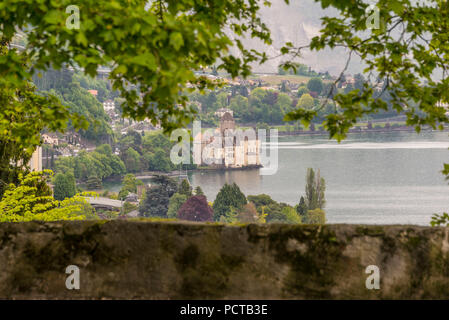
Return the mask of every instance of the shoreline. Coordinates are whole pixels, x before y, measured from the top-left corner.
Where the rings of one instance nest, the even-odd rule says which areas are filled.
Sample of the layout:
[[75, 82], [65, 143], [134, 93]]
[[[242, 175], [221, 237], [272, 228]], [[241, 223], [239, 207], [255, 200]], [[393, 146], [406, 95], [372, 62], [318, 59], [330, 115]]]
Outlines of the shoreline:
[[[347, 134], [358, 133], [378, 133], [401, 132], [416, 132], [414, 128], [410, 127], [402, 127], [398, 128], [393, 128], [387, 129], [383, 128], [377, 129], [366, 129], [364, 130], [350, 129]], [[326, 131], [278, 131], [278, 137], [285, 136], [304, 136], [311, 135], [309, 136], [320, 135], [326, 135], [330, 134]], [[428, 131], [432, 131], [432, 128], [423, 128], [420, 132]], [[441, 132], [449, 131], [449, 129], [446, 129]]]

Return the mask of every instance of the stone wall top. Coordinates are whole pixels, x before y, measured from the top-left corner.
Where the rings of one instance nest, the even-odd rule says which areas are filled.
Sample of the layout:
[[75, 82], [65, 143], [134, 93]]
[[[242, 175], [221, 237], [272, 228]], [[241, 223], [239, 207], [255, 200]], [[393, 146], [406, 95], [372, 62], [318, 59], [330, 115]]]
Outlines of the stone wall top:
[[[449, 299], [449, 229], [413, 226], [311, 225], [254, 225], [228, 226], [217, 224], [133, 221], [88, 221], [84, 222], [20, 223], [0, 223], [0, 298], [42, 299], [295, 299]], [[69, 290], [66, 284], [75, 273], [65, 273], [70, 264], [79, 269], [79, 289]], [[372, 269], [373, 265], [379, 269], [379, 289], [367, 287]]]

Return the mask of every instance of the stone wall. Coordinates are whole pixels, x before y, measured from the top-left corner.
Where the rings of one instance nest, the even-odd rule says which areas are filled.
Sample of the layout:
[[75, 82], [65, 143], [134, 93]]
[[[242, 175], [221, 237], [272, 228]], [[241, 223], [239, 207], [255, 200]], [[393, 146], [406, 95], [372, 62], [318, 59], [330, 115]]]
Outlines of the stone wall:
[[[324, 226], [262, 225], [226, 226], [215, 224], [191, 224], [168, 222], [127, 221], [75, 222], [0, 224], [0, 299], [37, 299], [43, 298], [82, 299], [333, 299], [416, 299], [449, 299], [449, 230], [444, 228], [401, 226], [328, 225]], [[377, 265], [380, 271], [380, 289], [367, 290], [365, 284], [368, 275], [364, 272], [368, 265]], [[65, 283], [68, 276], [65, 272], [68, 265], [77, 265], [80, 271], [80, 290], [68, 290]]]

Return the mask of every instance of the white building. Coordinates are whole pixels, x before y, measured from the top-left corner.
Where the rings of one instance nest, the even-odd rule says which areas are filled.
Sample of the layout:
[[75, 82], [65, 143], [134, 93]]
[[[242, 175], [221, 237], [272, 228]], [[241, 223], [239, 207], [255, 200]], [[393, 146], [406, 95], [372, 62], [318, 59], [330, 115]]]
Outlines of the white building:
[[103, 107], [105, 111], [113, 111], [115, 108], [115, 102], [112, 100], [107, 100], [103, 102]]
[[57, 136], [48, 134], [43, 134], [42, 137], [44, 144], [55, 145], [57, 146], [59, 144], [59, 140]]

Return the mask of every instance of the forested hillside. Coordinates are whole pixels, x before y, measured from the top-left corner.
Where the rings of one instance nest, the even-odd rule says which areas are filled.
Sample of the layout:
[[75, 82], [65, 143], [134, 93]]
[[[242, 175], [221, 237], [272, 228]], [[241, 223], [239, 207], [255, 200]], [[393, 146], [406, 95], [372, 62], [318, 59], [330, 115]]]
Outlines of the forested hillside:
[[[58, 71], [53, 70], [33, 76], [33, 81], [42, 94], [51, 94], [57, 97], [61, 103], [70, 107], [70, 112], [82, 115], [90, 124], [88, 130], [80, 130], [81, 135], [85, 138], [97, 143], [109, 141], [113, 133], [109, 123], [109, 118], [103, 109], [102, 102], [106, 100], [115, 98], [118, 95], [112, 91], [108, 81], [94, 79], [84, 75], [79, 72], [73, 72], [67, 69], [63, 69]], [[97, 97], [91, 94], [88, 90], [97, 90]]]

